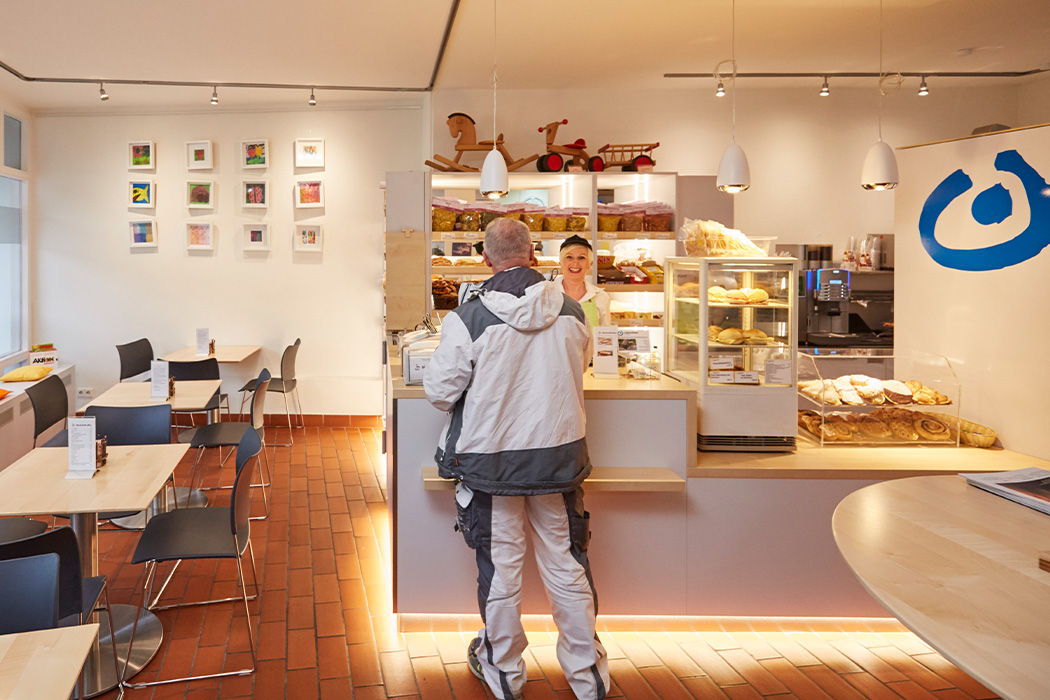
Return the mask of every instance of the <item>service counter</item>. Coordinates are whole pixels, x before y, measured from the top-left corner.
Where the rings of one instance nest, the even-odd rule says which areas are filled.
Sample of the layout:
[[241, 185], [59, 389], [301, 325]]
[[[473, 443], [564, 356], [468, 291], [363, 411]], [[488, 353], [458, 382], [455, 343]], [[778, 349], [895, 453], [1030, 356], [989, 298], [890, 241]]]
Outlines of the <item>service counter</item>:
[[[945, 447], [885, 448], [816, 447], [803, 443], [795, 453], [696, 452], [696, 390], [667, 377], [652, 381], [594, 379], [589, 372], [585, 380], [588, 446], [595, 471], [584, 487], [593, 530], [589, 553], [602, 615], [890, 616], [865, 590], [840, 557], [831, 532], [832, 513], [839, 502], [852, 492], [879, 481], [909, 476], [1004, 470], [1050, 464], [1009, 451]], [[429, 405], [420, 386], [404, 386], [395, 362], [387, 380], [387, 425], [388, 491], [391, 503], [394, 611], [400, 614], [477, 614], [474, 555], [454, 530], [455, 514], [451, 484], [437, 477], [433, 454], [446, 415]], [[550, 610], [532, 560], [527, 561], [522, 612], [546, 614]]]

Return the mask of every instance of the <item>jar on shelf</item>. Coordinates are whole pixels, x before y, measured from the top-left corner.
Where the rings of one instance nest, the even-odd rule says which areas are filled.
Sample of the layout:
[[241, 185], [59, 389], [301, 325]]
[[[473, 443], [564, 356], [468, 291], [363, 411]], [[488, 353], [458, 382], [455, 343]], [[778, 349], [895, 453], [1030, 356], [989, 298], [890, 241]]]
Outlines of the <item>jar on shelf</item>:
[[545, 217], [543, 221], [543, 227], [545, 231], [558, 232], [565, 232], [568, 228], [568, 223], [571, 213], [568, 209], [554, 208], [548, 208], [545, 213]]

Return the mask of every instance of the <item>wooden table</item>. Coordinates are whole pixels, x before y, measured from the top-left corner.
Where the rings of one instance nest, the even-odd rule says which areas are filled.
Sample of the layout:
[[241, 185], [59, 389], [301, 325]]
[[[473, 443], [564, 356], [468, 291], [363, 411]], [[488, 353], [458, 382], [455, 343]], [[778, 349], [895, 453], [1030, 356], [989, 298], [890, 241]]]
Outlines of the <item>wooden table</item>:
[[32, 697], [37, 700], [66, 700], [70, 696], [83, 665], [98, 636], [99, 624], [91, 624], [51, 629], [0, 636], [0, 700], [13, 700]]
[[1050, 549], [1050, 517], [971, 486], [960, 476], [928, 476], [883, 482], [852, 493], [841, 502], [833, 516], [834, 537], [845, 560], [872, 595], [921, 638], [993, 691], [1007, 698], [1046, 698], [1050, 691], [1050, 573], [1039, 570], [1039, 553]]
[[215, 354], [203, 355], [196, 354], [196, 346], [187, 346], [163, 356], [159, 359], [165, 361], [177, 361], [181, 362], [196, 361], [214, 357], [220, 363], [239, 363], [261, 350], [261, 346], [217, 345]]
[[91, 406], [130, 407], [153, 405], [166, 402], [170, 403], [173, 411], [190, 411], [203, 410], [221, 386], [221, 380], [175, 381], [175, 395], [170, 399], [151, 398], [151, 382], [120, 382], [104, 392], [87, 404], [84, 408]]
[[[160, 445], [110, 446], [106, 465], [90, 479], [65, 479], [68, 469], [68, 449], [60, 447], [34, 449], [0, 473], [0, 515], [21, 516], [52, 513], [66, 513], [72, 515], [72, 526], [77, 536], [83, 577], [98, 575], [98, 512], [145, 510], [159, 493], [165, 493], [165, 482], [190, 447], [185, 444]], [[110, 605], [117, 633], [118, 663], [122, 666], [126, 657], [131, 627], [136, 615], [141, 617], [134, 652], [128, 667], [129, 677], [146, 665], [159, 648], [163, 633], [159, 620], [151, 613], [129, 605]], [[87, 668], [98, 672], [87, 674], [88, 697], [115, 687], [107, 616], [102, 615], [101, 641], [94, 646], [92, 662]]]

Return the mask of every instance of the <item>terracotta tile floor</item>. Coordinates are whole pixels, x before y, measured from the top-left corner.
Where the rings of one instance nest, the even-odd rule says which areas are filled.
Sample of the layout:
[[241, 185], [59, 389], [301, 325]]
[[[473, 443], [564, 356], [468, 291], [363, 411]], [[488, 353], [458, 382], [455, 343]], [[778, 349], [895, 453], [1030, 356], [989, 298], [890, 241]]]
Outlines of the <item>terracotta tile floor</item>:
[[[252, 535], [263, 592], [260, 601], [251, 603], [260, 659], [255, 675], [127, 691], [129, 700], [176, 698], [207, 700], [215, 698], [434, 698], [479, 699], [491, 697], [465, 666], [465, 647], [473, 633], [466, 624], [444, 619], [442, 631], [397, 632], [388, 589], [389, 536], [378, 428], [309, 428], [295, 431], [295, 447], [277, 449], [270, 519], [252, 523]], [[893, 621], [754, 620], [748, 619], [600, 619], [614, 683], [609, 697], [687, 699], [811, 698], [941, 700], [996, 697]], [[151, 679], [241, 667], [250, 660], [243, 613], [230, 604], [160, 612], [166, 642], [140, 678]], [[572, 699], [554, 656], [555, 637], [547, 619], [528, 620], [530, 646], [525, 655], [530, 677], [525, 698]], [[133, 532], [101, 534], [101, 570], [111, 578], [111, 598], [119, 603], [138, 598], [142, 567], [125, 564], [138, 538]], [[220, 597], [236, 593], [235, 565], [200, 562], [180, 568], [166, 597]], [[213, 454], [209, 474], [230, 484], [231, 465], [219, 470]], [[412, 620], [412, 629], [426, 629], [427, 620]], [[188, 457], [176, 475], [184, 478]], [[256, 490], [255, 512], [262, 511]]]

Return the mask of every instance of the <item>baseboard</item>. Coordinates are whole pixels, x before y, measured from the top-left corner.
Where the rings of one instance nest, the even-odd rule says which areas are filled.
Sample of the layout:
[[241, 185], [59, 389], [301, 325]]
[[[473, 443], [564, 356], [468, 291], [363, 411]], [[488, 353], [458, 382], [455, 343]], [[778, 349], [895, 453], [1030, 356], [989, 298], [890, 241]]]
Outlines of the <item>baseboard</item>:
[[[382, 428], [382, 416], [368, 415], [322, 414], [304, 414], [305, 427], [349, 428], [370, 429]], [[185, 427], [204, 425], [206, 421], [204, 414], [183, 414], [176, 416], [176, 424]], [[287, 428], [289, 420], [285, 413], [264, 414], [264, 425], [279, 428], [283, 427]], [[228, 419], [223, 411], [222, 416], [223, 420], [247, 422], [250, 417], [248, 413], [243, 414], [231, 413]], [[291, 419], [292, 428], [301, 428], [299, 416], [292, 414]]]

